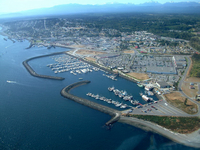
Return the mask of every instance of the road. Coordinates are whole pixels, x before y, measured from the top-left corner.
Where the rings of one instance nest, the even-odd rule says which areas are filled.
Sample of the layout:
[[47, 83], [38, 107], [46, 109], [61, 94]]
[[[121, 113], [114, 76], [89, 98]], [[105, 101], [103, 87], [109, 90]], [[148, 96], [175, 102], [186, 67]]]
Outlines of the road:
[[182, 76], [182, 77], [179, 82], [178, 86], [178, 90], [181, 91], [182, 91], [181, 88], [184, 81], [186, 77], [188, 71], [191, 64], [191, 61], [190, 57], [186, 56], [188, 57], [186, 57], [188, 61], [187, 64], [187, 68], [185, 70], [183, 75]]
[[[121, 116], [119, 121], [124, 122], [129, 124], [140, 128], [158, 133], [172, 140], [183, 144], [189, 146], [193, 147], [200, 148], [200, 129], [190, 134], [181, 134], [173, 132], [165, 128], [151, 122], [146, 121], [131, 117], [127, 117]], [[199, 103], [186, 95], [181, 89], [182, 84], [185, 80], [187, 73], [191, 64], [191, 60], [187, 55], [188, 64], [182, 77], [179, 82], [178, 88], [180, 93], [187, 98], [196, 104], [197, 104], [198, 110], [197, 114], [191, 115], [186, 113], [167, 103], [164, 97], [164, 96], [161, 95], [163, 100], [162, 101], [158, 101], [158, 103], [153, 103], [149, 105], [142, 107], [144, 108], [134, 109], [131, 113], [132, 114], [138, 114], [153, 115], [172, 116], [181, 116], [183, 117], [200, 116], [200, 110], [199, 112], [200, 104], [200, 103]], [[127, 114], [128, 110], [130, 114], [130, 109], [125, 111], [122, 112]]]
[[[156, 103], [150, 103], [150, 105], [143, 106], [142, 108], [133, 109], [131, 113], [130, 111], [132, 110], [128, 110], [122, 111], [122, 113], [139, 114], [147, 115], [170, 116], [190, 117], [195, 116], [200, 116], [200, 110], [199, 112], [200, 104], [200, 103], [199, 103], [186, 95], [181, 89], [182, 84], [185, 80], [187, 73], [191, 64], [191, 59], [187, 56], [188, 63], [184, 73], [182, 77], [179, 82], [178, 89], [181, 94], [196, 104], [198, 108], [198, 112], [196, 114], [192, 115], [188, 114], [173, 106], [169, 104], [168, 104], [163, 95], [161, 95], [161, 96], [163, 100]], [[181, 143], [181, 144], [193, 147], [200, 148], [200, 129], [190, 134], [181, 134], [173, 132], [169, 130], [154, 123], [131, 117], [127, 117], [121, 116], [119, 121], [122, 122], [147, 130], [155, 132], [160, 134], [174, 141]]]
[[200, 104], [200, 103], [195, 100], [194, 100], [188, 96], [183, 92], [181, 88], [183, 83], [184, 82], [188, 71], [191, 64], [191, 60], [188, 56], [186, 57], [188, 61], [187, 68], [186, 68], [184, 73], [182, 77], [179, 82], [178, 88], [180, 93], [188, 99], [195, 103], [196, 104], [198, 108], [198, 112], [197, 112], [196, 116], [200, 116], [200, 110], [199, 112]]

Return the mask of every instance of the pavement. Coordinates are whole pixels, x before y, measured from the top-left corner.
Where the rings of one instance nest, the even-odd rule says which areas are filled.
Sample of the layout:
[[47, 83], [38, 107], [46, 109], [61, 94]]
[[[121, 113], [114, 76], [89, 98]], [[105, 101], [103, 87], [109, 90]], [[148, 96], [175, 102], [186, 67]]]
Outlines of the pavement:
[[[151, 103], [148, 105], [141, 107], [143, 108], [131, 109], [123, 111], [121, 112], [126, 113], [134, 114], [153, 115], [172, 116], [192, 117], [195, 116], [200, 116], [200, 110], [199, 112], [200, 104], [200, 103], [199, 103], [186, 95], [181, 89], [181, 87], [184, 81], [190, 65], [191, 65], [191, 60], [187, 55], [188, 64], [183, 76], [182, 77], [179, 82], [178, 89], [181, 94], [196, 104], [198, 108], [198, 112], [196, 114], [192, 115], [188, 114], [173, 106], [167, 103], [164, 97], [164, 96], [161, 95], [163, 99], [164, 100], [159, 101], [156, 103]], [[121, 116], [119, 121], [122, 122], [141, 128], [148, 131], [152, 131], [160, 134], [172, 140], [187, 146], [193, 147], [200, 148], [200, 129], [190, 134], [181, 134], [174, 132], [170, 131], [170, 130], [151, 122], [131, 117], [127, 117]], [[200, 84], [198, 84], [199, 88], [200, 90]]]
[[198, 114], [191, 115], [186, 113], [183, 111], [171, 105], [164, 100], [160, 101], [157, 101], [157, 103], [151, 102], [152, 103], [148, 103], [148, 105], [144, 105], [139, 108], [130, 109], [122, 111], [122, 113], [136, 114], [141, 115], [149, 115], [166, 116], [180, 116], [185, 117], [198, 116]]

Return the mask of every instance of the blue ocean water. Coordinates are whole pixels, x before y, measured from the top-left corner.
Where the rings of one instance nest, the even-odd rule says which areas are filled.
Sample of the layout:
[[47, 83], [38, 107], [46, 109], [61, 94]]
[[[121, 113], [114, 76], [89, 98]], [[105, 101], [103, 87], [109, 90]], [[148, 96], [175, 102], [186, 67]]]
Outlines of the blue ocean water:
[[[121, 90], [125, 90], [135, 98], [144, 103], [138, 93], [143, 91], [136, 84], [121, 78], [116, 81], [113, 81], [101, 75], [104, 73], [100, 71], [75, 76], [69, 73], [61, 73], [56, 76], [61, 76], [67, 79], [60, 81], [38, 78], [31, 76], [21, 63], [27, 59], [35, 56], [47, 54], [55, 52], [65, 51], [68, 49], [60, 48], [53, 49], [39, 48], [35, 47], [30, 49], [24, 49], [30, 45], [28, 41], [14, 43], [9, 40], [7, 41], [3, 40], [3, 36], [0, 36], [0, 120], [0, 149], [17, 149], [24, 150], [31, 149], [36, 150], [53, 149], [82, 150], [138, 150], [174, 150], [178, 149], [187, 150], [193, 150], [194, 148], [187, 147], [176, 143], [161, 136], [150, 132], [146, 132], [135, 127], [120, 123], [116, 123], [111, 130], [107, 130], [104, 125], [110, 118], [110, 116], [74, 102], [61, 96], [60, 93], [61, 89], [70, 84], [79, 81], [79, 77], [85, 80], [91, 80], [90, 84], [78, 87], [72, 90], [72, 94], [89, 99], [96, 102], [109, 106], [111, 105], [100, 102], [86, 96], [87, 91], [113, 99], [120, 100], [113, 94], [107, 91], [107, 86], [114, 86]], [[46, 58], [37, 59], [30, 61], [30, 65], [39, 73], [49, 75], [56, 75], [45, 65], [55, 62], [49, 57], [44, 57]]]

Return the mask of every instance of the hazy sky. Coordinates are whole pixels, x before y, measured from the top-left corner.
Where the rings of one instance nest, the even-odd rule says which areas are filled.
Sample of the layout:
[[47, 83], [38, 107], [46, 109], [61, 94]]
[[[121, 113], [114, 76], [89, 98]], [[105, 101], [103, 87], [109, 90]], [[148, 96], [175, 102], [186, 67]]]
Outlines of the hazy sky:
[[[117, 2], [118, 3], [131, 3], [138, 4], [150, 1], [152, 0], [0, 0], [0, 14], [5, 13], [18, 12], [20, 11], [33, 9], [38, 8], [51, 7], [57, 5], [73, 3], [86, 4], [101, 4]], [[163, 3], [171, 1], [172, 0], [156, 0], [160, 3]], [[187, 0], [173, 0], [174, 2], [185, 1], [189, 1]], [[193, 1], [200, 2], [200, 0], [195, 0]]]

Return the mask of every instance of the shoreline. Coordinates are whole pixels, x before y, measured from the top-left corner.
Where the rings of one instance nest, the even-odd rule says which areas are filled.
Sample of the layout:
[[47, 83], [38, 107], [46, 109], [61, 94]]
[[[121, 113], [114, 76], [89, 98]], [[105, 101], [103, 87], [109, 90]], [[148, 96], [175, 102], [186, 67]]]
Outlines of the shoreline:
[[141, 119], [133, 118], [128, 118], [121, 116], [119, 120], [119, 122], [128, 124], [129, 125], [139, 128], [148, 132], [148, 131], [156, 133], [173, 141], [181, 144], [187, 146], [196, 148], [200, 148], [200, 142], [198, 141], [191, 141], [195, 138], [199, 138], [193, 135], [194, 134], [200, 134], [200, 129], [190, 134], [181, 134], [173, 132], [161, 126], [151, 122], [142, 120]]
[[148, 132], [153, 132], [163, 136], [175, 142], [191, 147], [200, 148], [200, 142], [198, 141], [193, 141], [191, 140], [196, 139], [196, 135], [192, 135], [195, 134], [195, 133], [200, 135], [200, 129], [190, 134], [181, 134], [173, 132], [157, 124], [132, 117], [125, 117], [121, 115], [120, 111], [118, 111], [114, 109], [108, 107], [86, 99], [73, 95], [69, 93], [70, 90], [77, 87], [81, 85], [84, 85], [90, 83], [90, 81], [80, 81], [67, 86], [61, 90], [60, 94], [64, 97], [74, 101], [78, 103], [86, 106], [104, 113], [108, 114], [113, 117], [106, 123], [107, 127], [116, 122], [125, 123], [132, 126], [139, 128]]
[[99, 65], [100, 64], [95, 63], [91, 61], [89, 61], [83, 58], [77, 56], [71, 55], [73, 54], [65, 53], [68, 55], [79, 59], [91, 65], [99, 68], [107, 72], [114, 74], [116, 74], [125, 79], [131, 81], [135, 83], [139, 81], [140, 80], [133, 79], [126, 76], [119, 72], [117, 73], [112, 70], [109, 69]]

